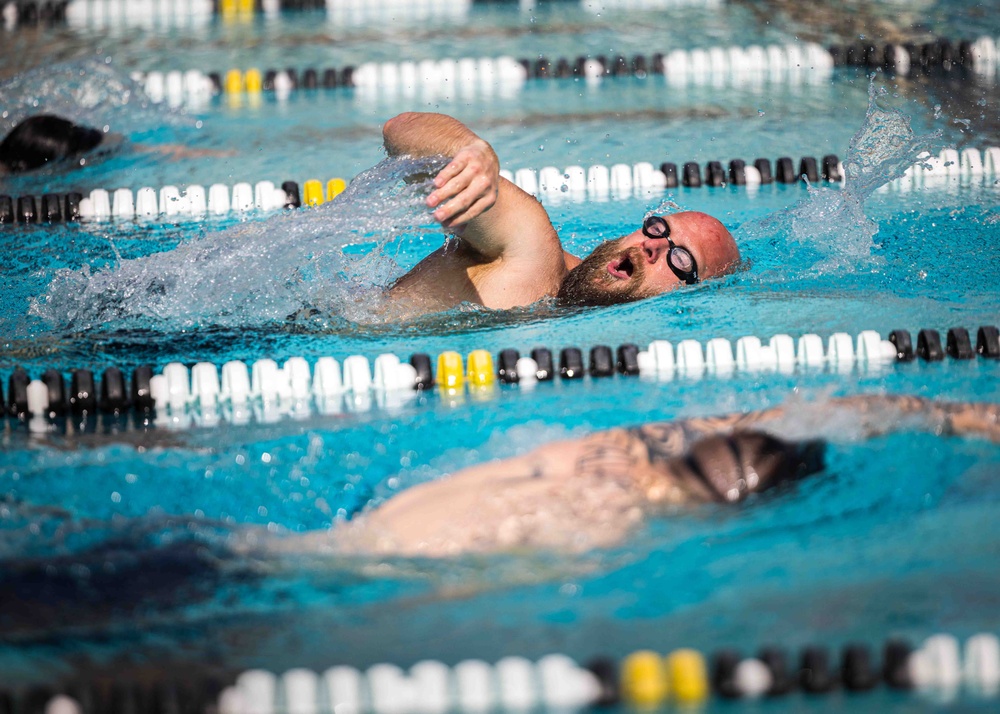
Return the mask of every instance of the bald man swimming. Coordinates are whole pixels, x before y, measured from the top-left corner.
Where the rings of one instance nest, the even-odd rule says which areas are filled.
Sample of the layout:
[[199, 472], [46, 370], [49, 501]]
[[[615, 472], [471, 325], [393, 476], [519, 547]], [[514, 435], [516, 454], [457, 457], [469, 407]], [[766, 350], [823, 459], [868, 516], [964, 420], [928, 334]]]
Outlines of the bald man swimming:
[[658, 422], [597, 432], [577, 439], [554, 442], [517, 457], [481, 464], [402, 491], [379, 507], [327, 531], [269, 541], [268, 548], [281, 551], [326, 551], [346, 554], [440, 558], [464, 554], [540, 549], [579, 553], [620, 544], [648, 515], [708, 503], [733, 504], [784, 482], [794, 481], [823, 469], [824, 440], [857, 441], [900, 430], [925, 431], [936, 434], [977, 436], [1000, 443], [1000, 404], [937, 402], [909, 396], [859, 396], [788, 405], [761, 411], [673, 422]]
[[721, 222], [705, 213], [683, 212], [646, 217], [641, 227], [617, 239], [607, 241], [582, 260], [565, 251], [544, 207], [533, 197], [499, 175], [499, 161], [491, 146], [459, 121], [442, 114], [410, 112], [391, 118], [383, 127], [384, 144], [390, 156], [449, 156], [452, 160], [434, 177], [434, 191], [426, 198], [436, 220], [458, 238], [457, 245], [437, 249], [390, 287], [389, 296], [417, 311], [436, 312], [469, 302], [499, 310], [528, 305], [546, 297], [557, 297], [566, 305], [606, 305], [646, 298], [733, 271], [741, 258], [733, 237]]

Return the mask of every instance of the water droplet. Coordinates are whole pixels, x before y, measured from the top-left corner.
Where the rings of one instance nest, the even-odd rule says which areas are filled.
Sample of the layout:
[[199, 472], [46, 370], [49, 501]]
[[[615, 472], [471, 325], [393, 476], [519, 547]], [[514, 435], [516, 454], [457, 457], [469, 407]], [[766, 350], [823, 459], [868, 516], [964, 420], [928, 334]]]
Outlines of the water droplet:
[[758, 109], [758, 116], [760, 117], [764, 117], [765, 115], [765, 111], [761, 109]]
[[543, 144], [538, 146], [538, 151], [544, 151], [545, 148]]

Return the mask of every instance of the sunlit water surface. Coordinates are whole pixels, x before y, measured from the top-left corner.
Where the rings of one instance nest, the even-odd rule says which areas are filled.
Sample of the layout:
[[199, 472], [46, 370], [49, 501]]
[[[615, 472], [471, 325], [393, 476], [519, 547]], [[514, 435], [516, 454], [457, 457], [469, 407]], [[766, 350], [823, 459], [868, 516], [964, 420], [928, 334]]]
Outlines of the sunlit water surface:
[[[435, 392], [332, 416], [201, 429], [138, 431], [122, 419], [71, 423], [41, 438], [8, 423], [0, 465], [1, 665], [18, 682], [68, 676], [80, 665], [142, 671], [145, 661], [224, 669], [355, 664], [566, 652], [578, 658], [650, 648], [824, 644], [997, 629], [997, 446], [907, 432], [854, 444], [848, 422], [830, 446], [827, 470], [810, 481], [731, 509], [708, 507], [652, 520], [618, 549], [572, 558], [547, 554], [383, 563], [311, 553], [236, 555], [233, 544], [265, 543], [328, 527], [409, 487], [484, 460], [512, 456], [546, 442], [617, 425], [750, 409], [859, 392], [911, 393], [947, 399], [1000, 400], [997, 364], [978, 360], [832, 373], [763, 374], [693, 380], [586, 379], [451, 398]], [[429, 166], [389, 160], [362, 174], [339, 199], [316, 210], [193, 223], [53, 226], [18, 232], [2, 251], [6, 270], [20, 277], [2, 291], [0, 371], [87, 368], [255, 359], [425, 351], [578, 346], [787, 333], [965, 327], [996, 323], [997, 189], [991, 182], [904, 193], [875, 191], [913, 162], [919, 151], [966, 135], [953, 120], [979, 121], [966, 111], [936, 119], [906, 88], [861, 77], [763, 95], [751, 88], [720, 94], [693, 87], [672, 95], [636, 80], [589, 90], [568, 83], [506, 102], [434, 107], [479, 121], [511, 167], [839, 152], [849, 175], [845, 186], [699, 189], [585, 204], [550, 196], [546, 204], [569, 250], [580, 253], [636, 227], [645, 213], [671, 204], [715, 213], [734, 230], [747, 266], [735, 275], [647, 301], [600, 310], [569, 311], [547, 303], [501, 314], [472, 306], [404, 323], [393, 321], [381, 289], [446, 239], [427, 219], [425, 181], [404, 179]], [[81, 118], [124, 135], [130, 144], [182, 142], [235, 155], [175, 162], [129, 149], [74, 171], [9, 180], [9, 193], [138, 182], [242, 180], [284, 171], [354, 175], [379, 160], [377, 123], [405, 107], [391, 101], [372, 107], [340, 95], [191, 113], [150, 107], [120, 69], [88, 60], [60, 69], [47, 84], [9, 82], [2, 93], [12, 121], [39, 101], [54, 109], [81, 106]], [[309, 130], [334, 159], [304, 148], [309, 118], [339, 116]], [[740, 10], [730, 10], [710, 39], [730, 41]], [[800, 111], [816, 123], [789, 131], [789, 119]], [[124, 64], [134, 45], [123, 41], [116, 62]], [[904, 705], [881, 697], [874, 711]]]

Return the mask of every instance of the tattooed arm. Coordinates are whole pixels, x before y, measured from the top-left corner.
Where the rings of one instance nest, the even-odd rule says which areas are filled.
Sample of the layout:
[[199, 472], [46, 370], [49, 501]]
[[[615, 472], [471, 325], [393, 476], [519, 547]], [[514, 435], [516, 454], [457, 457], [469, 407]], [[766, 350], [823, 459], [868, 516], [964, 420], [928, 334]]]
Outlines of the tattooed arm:
[[1000, 442], [1000, 404], [968, 402], [939, 402], [920, 397], [900, 395], [859, 395], [813, 402], [802, 402], [757, 412], [751, 412], [735, 418], [731, 426], [733, 430], [759, 428], [785, 438], [822, 438], [840, 441], [860, 440], [904, 430], [922, 431], [951, 435], [970, 435]]

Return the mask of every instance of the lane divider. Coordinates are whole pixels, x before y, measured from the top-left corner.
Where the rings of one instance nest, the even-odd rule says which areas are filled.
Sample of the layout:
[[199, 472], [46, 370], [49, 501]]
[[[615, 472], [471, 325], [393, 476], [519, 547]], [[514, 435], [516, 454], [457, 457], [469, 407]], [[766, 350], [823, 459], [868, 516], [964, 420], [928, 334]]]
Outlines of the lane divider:
[[[593, 82], [609, 77], [662, 75], [670, 83], [709, 83], [723, 77], [733, 83], [754, 82], [764, 79], [774, 82], [828, 79], [834, 69], [833, 57], [817, 44], [781, 45], [679, 50], [664, 54], [607, 57], [602, 55], [552, 61], [546, 58], [516, 60], [510, 56], [371, 63], [340, 68], [272, 69], [262, 72], [256, 69], [201, 73], [196, 70], [138, 73], [133, 75], [153, 102], [167, 101], [174, 105], [203, 98], [206, 93], [233, 93], [274, 91], [280, 97], [298, 89], [331, 89], [346, 87], [389, 94], [406, 93], [418, 90], [449, 95], [474, 91], [488, 94], [522, 87], [526, 80], [577, 77]], [[260, 85], [248, 86], [243, 79], [248, 74], [264, 76]]]
[[979, 327], [974, 345], [966, 328], [950, 328], [943, 343], [938, 330], [921, 329], [915, 343], [907, 330], [893, 330], [886, 339], [870, 329], [854, 337], [841, 331], [825, 339], [811, 332], [795, 339], [786, 334], [773, 335], [766, 343], [756, 336], [743, 336], [734, 343], [724, 338], [679, 341], [653, 340], [644, 351], [634, 344], [592, 346], [588, 361], [579, 347], [565, 347], [558, 351], [558, 363], [549, 347], [535, 347], [527, 356], [509, 347], [494, 356], [484, 349], [474, 350], [466, 357], [449, 350], [432, 359], [427, 353], [414, 353], [406, 363], [395, 354], [380, 354], [372, 363], [363, 355], [350, 355], [341, 362], [326, 355], [311, 365], [302, 357], [291, 357], [281, 365], [267, 358], [248, 364], [236, 359], [219, 366], [207, 361], [189, 367], [181, 362], [168, 363], [158, 374], [148, 364], [133, 369], [130, 382], [119, 367], [109, 367], [97, 378], [90, 369], [72, 370], [69, 381], [60, 370], [49, 369], [34, 378], [21, 367], [8, 375], [6, 398], [0, 385], [0, 400], [10, 421], [24, 423], [32, 433], [68, 428], [66, 421], [88, 423], [101, 416], [116, 419], [132, 414], [139, 425], [184, 428], [220, 424], [271, 423], [281, 419], [368, 411], [374, 408], [394, 410], [412, 403], [421, 391], [435, 388], [443, 399], [458, 404], [467, 394], [476, 399], [494, 397], [499, 384], [529, 389], [559, 377], [561, 381], [639, 376], [656, 380], [725, 378], [744, 373], [829, 371], [847, 373], [856, 367], [870, 372], [885, 369], [892, 363], [913, 361], [917, 356], [924, 362], [1000, 359], [1000, 333], [995, 326]]
[[766, 158], [758, 158], [751, 164], [741, 159], [733, 159], [726, 165], [719, 161], [708, 161], [703, 170], [697, 162], [691, 161], [680, 164], [665, 161], [656, 169], [652, 163], [642, 162], [634, 164], [594, 165], [587, 168], [577, 165], [560, 169], [550, 166], [536, 171], [532, 169], [502, 170], [500, 174], [528, 193], [541, 197], [572, 199], [615, 197], [622, 198], [664, 189], [739, 186], [752, 191], [760, 186], [774, 183], [789, 184], [799, 183], [804, 179], [813, 185], [822, 182], [842, 183], [844, 177], [842, 164], [837, 156], [830, 154], [817, 161], [815, 157], [803, 156], [797, 164], [791, 157], [780, 157], [773, 162]]
[[[72, 27], [104, 27], [135, 26], [151, 28], [162, 27], [208, 26], [224, 6], [229, 14], [253, 12], [261, 3], [250, 0], [175, 0], [166, 3], [161, 0], [128, 0], [120, 3], [113, 0], [72, 0], [65, 11], [65, 22]], [[265, 0], [268, 5], [275, 4], [275, 0]]]
[[226, 72], [154, 71], [133, 74], [153, 102], [202, 103], [214, 94], [258, 94], [271, 91], [283, 97], [298, 89], [356, 88], [365, 94], [405, 95], [417, 91], [449, 96], [472, 93], [490, 94], [520, 89], [527, 80], [578, 78], [597, 83], [605, 78], [662, 76], [669, 85], [729, 85], [828, 81], [836, 67], [853, 66], [879, 69], [899, 75], [938, 70], [967, 69], [976, 75], [993, 76], [1000, 61], [1000, 50], [994, 38], [985, 35], [976, 40], [953, 41], [942, 39], [920, 45], [859, 45], [823, 47], [815, 43], [678, 49], [667, 53], [566, 58], [515, 59], [510, 56], [371, 63], [340, 68], [272, 69], [265, 70], [232, 68]]
[[186, 711], [225, 714], [320, 714], [324, 712], [353, 712], [357, 714], [445, 714], [452, 712], [527, 711], [573, 712], [594, 707], [617, 706], [682, 710], [703, 706], [714, 699], [741, 700], [781, 697], [796, 693], [816, 695], [872, 692], [882, 686], [898, 692], [913, 692], [936, 701], [993, 699], [1000, 691], [1000, 638], [988, 632], [972, 635], [963, 643], [950, 634], [932, 634], [917, 648], [903, 638], [890, 638], [878, 650], [858, 641], [837, 648], [809, 644], [796, 652], [780, 646], [765, 646], [750, 658], [731, 648], [706, 654], [695, 648], [677, 648], [665, 654], [650, 649], [634, 651], [622, 659], [599, 655], [582, 665], [564, 654], [549, 654], [536, 661], [509, 655], [492, 664], [480, 659], [467, 659], [450, 666], [438, 660], [420, 660], [407, 670], [390, 663], [376, 663], [363, 671], [347, 665], [335, 665], [321, 672], [296, 667], [277, 674], [264, 669], [247, 670], [232, 678], [227, 687], [212, 679], [158, 685], [152, 697], [150, 685], [118, 685], [114, 690], [89, 683], [76, 684], [57, 695], [43, 688], [10, 697], [16, 711], [44, 711], [48, 714], [83, 714], [90, 711], [112, 711], [111, 704], [145, 702], [144, 714]]
[[1000, 57], [997, 40], [989, 36], [983, 36], [975, 40], [962, 39], [956, 42], [944, 37], [922, 44], [911, 43], [899, 44], [855, 43], [844, 46], [829, 46], [828, 51], [835, 66], [861, 67], [870, 70], [882, 70], [899, 75], [905, 75], [938, 70], [948, 73], [964, 68], [977, 74], [991, 76], [995, 74]]
[[991, 184], [1000, 177], [1000, 147], [987, 147], [982, 152], [972, 147], [967, 147], [960, 150], [956, 148], [944, 148], [936, 155], [932, 155], [927, 152], [922, 153], [916, 162], [905, 171], [903, 176], [879, 187], [878, 191], [884, 193], [890, 191], [908, 192], [909, 190], [955, 188], [979, 182], [985, 185]]
[[[207, 24], [217, 17], [226, 20], [261, 16], [272, 19], [287, 11], [326, 10], [328, 21], [355, 24], [383, 19], [391, 10], [394, 19], [425, 19], [430, 16], [465, 17], [473, 4], [487, 4], [494, 0], [426, 0], [416, 3], [411, 0], [129, 0], [125, 2], [113, 0], [2, 0], [0, 10], [7, 14], [5, 28], [28, 27], [43, 23], [51, 25], [98, 26], [136, 25], [143, 26], [186, 26], [196, 23]], [[622, 6], [631, 9], [669, 9], [684, 6], [719, 7], [723, 0], [642, 0], [637, 4], [635, 0], [581, 0], [580, 4], [585, 10], [599, 14], [603, 10]], [[536, 0], [519, 0], [523, 8], [533, 7]]]
[[[237, 183], [231, 187], [216, 183], [206, 191], [202, 185], [190, 185], [182, 192], [177, 186], [145, 187], [134, 193], [129, 189], [95, 189], [85, 195], [80, 192], [14, 197], [0, 195], [0, 225], [9, 224], [55, 223], [79, 220], [97, 221], [192, 217], [219, 216], [253, 210], [268, 211], [280, 208], [320, 205], [337, 197], [347, 186], [346, 179], [334, 178], [324, 184], [316, 179], [305, 180], [302, 194], [294, 181], [283, 182], [279, 188], [269, 181]], [[719, 161], [707, 162], [703, 176], [697, 162], [685, 162], [680, 172], [675, 163], [663, 162], [658, 171], [650, 163], [599, 165], [589, 167], [571, 166], [561, 170], [551, 167], [500, 172], [528, 193], [551, 198], [561, 196], [575, 200], [600, 197], [628, 197], [636, 193], [672, 188], [735, 185], [752, 188], [762, 184], [799, 182], [803, 177], [811, 183], [842, 181], [842, 167], [836, 155], [827, 155], [819, 164], [814, 157], [802, 157], [796, 173], [794, 161], [789, 157], [778, 158], [773, 164], [769, 159], [757, 158], [751, 166], [739, 159], [730, 160], [727, 171]]]
[[[774, 80], [786, 72], [790, 81], [801, 79], [803, 73], [820, 80], [829, 76], [834, 67], [845, 66], [879, 69], [901, 75], [938, 69], [949, 72], [962, 67], [984, 76], [995, 76], [1000, 58], [1000, 39], [984, 35], [976, 40], [939, 38], [931, 42], [896, 44], [859, 43], [822, 47], [816, 44], [700, 48], [653, 54], [648, 60], [644, 55], [588, 58], [519, 60], [524, 71], [517, 79], [579, 76], [592, 80], [608, 75], [646, 77], [649, 73], [666, 75], [668, 82], [678, 83], [728, 80], [737, 84], [765, 72]], [[0, 25], [6, 29], [42, 24], [51, 26], [65, 23], [90, 25], [192, 23], [219, 15], [223, 18], [258, 13], [272, 18], [284, 10], [327, 8], [332, 18], [352, 16], [372, 3], [319, 0], [178, 0], [168, 3], [151, 0], [130, 0], [124, 4], [111, 0], [64, 0], [44, 1], [0, 0]], [[413, 62], [397, 64], [365, 64], [362, 83], [324, 82], [323, 87], [352, 86], [412, 87], [416, 84], [446, 86], [451, 76], [446, 65], [427, 69], [422, 75]], [[470, 5], [469, 0], [435, 0], [427, 10], [464, 14]], [[493, 73], [493, 67], [478, 67], [453, 76], [465, 78], [471, 70], [483, 84]], [[394, 11], [406, 10], [412, 3], [388, 2]], [[719, 0], [702, 0], [707, 5], [717, 5]]]
[[[125, 187], [113, 191], [98, 188], [85, 195], [80, 192], [14, 197], [0, 195], [0, 225], [47, 223], [82, 220], [97, 221], [120, 220], [176, 220], [184, 217], [223, 216], [232, 212], [261, 211], [319, 205], [334, 199], [347, 187], [347, 180], [335, 177], [324, 183], [316, 179], [305, 180], [301, 194], [298, 182], [286, 181], [278, 187], [270, 181], [211, 186], [207, 192], [203, 186], [143, 188], [134, 193]], [[843, 183], [844, 171], [838, 156], [830, 154], [818, 159], [805, 155], [796, 163], [791, 157], [757, 158], [752, 164], [737, 158], [728, 162], [708, 161], [703, 168], [696, 162], [664, 162], [657, 168], [651, 163], [575, 166], [556, 168], [502, 170], [500, 174], [529, 193], [548, 200], [581, 200], [631, 197], [669, 189], [734, 186], [743, 187], [751, 194], [762, 184]], [[879, 192], [917, 190], [991, 182], [1000, 177], [1000, 147], [942, 149], [937, 156], [924, 155], [899, 178], [880, 187]]]
[[94, 189], [86, 195], [76, 192], [14, 198], [0, 194], [0, 224], [60, 223], [80, 220], [85, 221], [175, 220], [242, 213], [253, 210], [268, 211], [284, 208], [297, 208], [303, 205], [316, 206], [332, 200], [345, 190], [347, 183], [343, 178], [334, 178], [324, 183], [312, 178], [304, 183], [304, 198], [296, 181], [284, 181], [280, 187], [269, 181], [262, 181], [252, 185], [244, 181], [234, 185], [214, 184], [206, 191], [202, 185], [190, 185], [182, 192], [177, 186], [165, 186], [159, 189], [144, 187], [133, 193], [130, 189], [122, 188], [110, 192], [104, 189]]
[[394, 21], [414, 21], [437, 17], [464, 19], [472, 4], [472, 0], [368, 0], [131, 0], [122, 6], [115, 0], [74, 0], [64, 19], [72, 26], [116, 26], [165, 27], [203, 26], [219, 20], [224, 22], [277, 19], [283, 12], [309, 10], [326, 10], [326, 22], [342, 25], [358, 25], [384, 20], [387, 12], [391, 11]]

